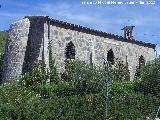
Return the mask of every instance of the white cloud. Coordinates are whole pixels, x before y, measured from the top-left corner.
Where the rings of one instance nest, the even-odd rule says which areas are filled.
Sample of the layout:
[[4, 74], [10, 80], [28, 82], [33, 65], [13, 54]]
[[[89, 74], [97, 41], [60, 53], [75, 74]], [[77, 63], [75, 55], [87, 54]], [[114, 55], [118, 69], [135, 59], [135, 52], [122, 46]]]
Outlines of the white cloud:
[[[103, 17], [102, 14], [93, 14], [93, 12], [89, 13], [91, 12], [84, 11], [86, 12], [81, 12], [81, 6], [78, 5], [74, 6], [74, 7], [69, 4], [65, 3], [63, 3], [59, 5], [55, 6], [57, 5], [47, 3], [45, 4], [39, 4], [39, 10], [41, 7], [41, 11], [46, 12], [44, 13], [48, 14], [53, 17], [60, 16], [65, 18], [70, 21], [79, 22], [87, 23], [92, 24], [99, 24], [97, 23], [106, 24], [110, 24], [110, 21], [103, 18], [103, 20], [102, 17]], [[77, 13], [78, 8], [79, 10]]]

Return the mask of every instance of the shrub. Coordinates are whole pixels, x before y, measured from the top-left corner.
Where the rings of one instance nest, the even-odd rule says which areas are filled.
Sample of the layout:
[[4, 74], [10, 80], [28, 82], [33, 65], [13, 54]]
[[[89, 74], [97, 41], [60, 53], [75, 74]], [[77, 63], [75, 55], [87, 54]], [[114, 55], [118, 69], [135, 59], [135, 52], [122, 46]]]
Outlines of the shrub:
[[29, 111], [29, 109], [27, 109], [27, 104], [31, 104], [36, 98], [33, 94], [34, 94], [32, 91], [23, 86], [19, 85], [17, 81], [13, 80], [12, 82], [8, 83], [5, 84], [0, 86], [0, 119], [2, 120], [6, 120], [10, 119], [14, 120], [21, 119], [25, 119], [26, 113], [26, 111]]
[[57, 69], [55, 62], [55, 59], [53, 59], [52, 54], [51, 44], [49, 42], [49, 49], [48, 47], [49, 51], [49, 64], [50, 72], [49, 70], [50, 74], [49, 72], [50, 78], [50, 82], [58, 83], [60, 80]]
[[110, 67], [109, 66], [110, 69], [109, 70], [111, 79], [114, 81], [116, 80], [117, 81], [125, 81], [123, 80], [127, 81], [125, 80], [130, 80], [130, 76], [128, 68], [128, 65], [124, 64], [122, 61], [118, 60], [117, 60], [114, 65], [109, 65]]
[[28, 88], [29, 87], [33, 88], [34, 89], [37, 85], [42, 84], [46, 84], [47, 80], [49, 79], [49, 75], [48, 72], [41, 61], [40, 62], [34, 65], [33, 66], [32, 71], [23, 75], [20, 81], [20, 85], [21, 84]]
[[2, 82], [2, 70], [3, 58], [3, 54], [0, 53], [0, 85]]
[[7, 37], [8, 34], [7, 31], [0, 31], [0, 85], [2, 82], [2, 67], [3, 57], [4, 49]]
[[4, 50], [5, 45], [8, 34], [8, 31], [0, 31], [0, 53], [2, 54]]
[[59, 75], [57, 69], [56, 65], [55, 64], [55, 60], [50, 60], [49, 64], [50, 68], [49, 74], [50, 76], [50, 82], [57, 83], [60, 81]]
[[158, 97], [160, 97], [160, 91], [159, 93], [160, 89], [160, 58], [157, 59], [156, 59], [153, 61], [148, 63], [144, 66], [141, 67], [140, 72], [140, 76], [138, 78], [139, 82], [138, 82], [136, 87], [135, 88], [135, 89], [144, 93], [144, 95], [150, 94], [154, 95]]
[[114, 81], [111, 86], [111, 91], [109, 105], [109, 117], [113, 119], [113, 120], [118, 118], [123, 120], [124, 119], [131, 119], [141, 120], [146, 119], [146, 117], [150, 114], [153, 119], [155, 116], [155, 109], [156, 111], [159, 104], [159, 98], [150, 94], [146, 95], [145, 95], [140, 92], [138, 92], [134, 90], [134, 86], [137, 85], [137, 81]]
[[[0, 119], [3, 120], [9, 119], [18, 120], [55, 120], [85, 120], [83, 119], [92, 120], [105, 120], [105, 107], [106, 102], [104, 89], [106, 90], [104, 74], [104, 69], [95, 67], [94, 65], [92, 66], [78, 60], [74, 60], [72, 61], [67, 61], [65, 74], [66, 76], [63, 81], [47, 82], [50, 77], [51, 72], [46, 72], [42, 63], [39, 63], [34, 66], [32, 72], [25, 75], [19, 80], [11, 81], [0, 86]], [[141, 93], [134, 90], [134, 86], [137, 85], [137, 81], [113, 80], [111, 86], [111, 90], [108, 103], [109, 112], [108, 113], [108, 119], [113, 120], [117, 119], [122, 120], [131, 119], [146, 119], [146, 116], [151, 113], [152, 115], [156, 106], [159, 101], [159, 99], [151, 94], [145, 95]]]
[[104, 72], [103, 68], [97, 67], [96, 67], [93, 65], [87, 64], [78, 60], [67, 60], [65, 63], [65, 68], [66, 70], [64, 74], [65, 74], [64, 81], [72, 82], [73, 86], [80, 92], [97, 92], [103, 90], [104, 86], [103, 87], [104, 83], [104, 79], [105, 80], [104, 76]]

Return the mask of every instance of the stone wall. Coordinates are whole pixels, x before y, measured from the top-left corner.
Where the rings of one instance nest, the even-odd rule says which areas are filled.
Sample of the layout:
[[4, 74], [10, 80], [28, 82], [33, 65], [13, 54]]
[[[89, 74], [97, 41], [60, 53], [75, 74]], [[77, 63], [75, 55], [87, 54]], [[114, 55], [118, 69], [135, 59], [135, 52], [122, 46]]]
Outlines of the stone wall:
[[22, 71], [23, 61], [24, 63], [24, 58], [26, 50], [27, 43], [29, 31], [30, 26], [30, 22], [28, 18], [24, 19], [23, 19], [17, 22], [12, 24], [9, 31], [8, 39], [6, 45], [5, 51], [4, 54], [3, 67], [2, 78], [2, 82], [7, 81], [10, 79], [15, 78], [19, 75], [21, 75]]
[[56, 62], [59, 72], [64, 72], [65, 50], [66, 46], [71, 40], [75, 46], [76, 54], [76, 59], [79, 59], [88, 63], [90, 62], [90, 57], [92, 53], [92, 60], [94, 64], [99, 65], [103, 65], [103, 58], [106, 58], [109, 50], [112, 49], [114, 53], [115, 59], [119, 59], [125, 63], [127, 60], [131, 78], [132, 80], [136, 71], [136, 65], [137, 67], [139, 62], [139, 58], [142, 54], [144, 57], [146, 62], [154, 59], [155, 57], [154, 48], [154, 44], [146, 44], [142, 42], [139, 42], [135, 40], [129, 40], [119, 36], [91, 29], [85, 27], [63, 22], [63, 21], [54, 20], [47, 17], [41, 16], [32, 16], [30, 17], [28, 16], [23, 19], [11, 25], [8, 40], [6, 45], [3, 66], [3, 71], [2, 76], [3, 82], [16, 77], [20, 75], [30, 71], [32, 68], [33, 64], [41, 60], [45, 63], [47, 68], [49, 68], [49, 59], [48, 44], [50, 41], [52, 48], [52, 55]]
[[47, 58], [47, 54], [44, 53], [44, 50], [48, 49], [44, 47], [45, 40], [44, 39], [44, 23], [46, 22], [43, 17], [28, 17], [30, 21], [30, 25], [29, 32], [28, 36], [26, 49], [24, 61], [22, 68], [22, 73], [25, 73], [31, 71], [33, 65], [40, 60], [46, 61], [45, 60], [45, 55]]
[[93, 63], [100, 65], [104, 64], [103, 63], [103, 58], [107, 58], [107, 52], [111, 49], [113, 50], [115, 57], [115, 59], [119, 59], [122, 61], [126, 62], [126, 58], [127, 60], [129, 69], [131, 77], [132, 80], [136, 71], [136, 66], [140, 65], [139, 64], [139, 58], [142, 54], [144, 57], [146, 62], [149, 61], [153, 60], [155, 57], [154, 49], [152, 48], [141, 46], [135, 44], [119, 41], [112, 39], [97, 36], [85, 33], [72, 30], [54, 26], [55, 25], [51, 25], [50, 28], [50, 39], [52, 42], [53, 59], [54, 57], [59, 70], [61, 72], [65, 71], [64, 70], [64, 66], [65, 54], [65, 48], [67, 44], [71, 41], [72, 41], [76, 48], [76, 58], [77, 58], [88, 63], [90, 62], [90, 55], [92, 51], [92, 57]]
[[3, 64], [3, 68], [2, 77], [3, 81], [1, 82], [4, 82], [17, 77], [23, 74], [31, 71], [33, 65], [39, 61], [43, 61], [47, 68], [49, 67], [49, 63], [48, 58], [49, 58], [48, 47], [48, 34], [47, 35], [44, 33], [48, 33], [48, 25], [46, 24], [47, 22], [45, 18], [43, 17], [25, 17], [25, 18], [17, 22], [12, 24], [9, 31], [9, 35], [6, 46], [5, 51]]

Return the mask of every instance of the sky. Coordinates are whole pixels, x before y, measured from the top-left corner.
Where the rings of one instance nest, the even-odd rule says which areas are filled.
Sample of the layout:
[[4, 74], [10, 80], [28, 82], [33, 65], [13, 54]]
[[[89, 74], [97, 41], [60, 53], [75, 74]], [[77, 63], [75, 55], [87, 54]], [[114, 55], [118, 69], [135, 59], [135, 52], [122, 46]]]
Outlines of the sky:
[[[71, 23], [77, 24], [102, 31], [119, 35], [123, 37], [123, 32], [121, 29], [125, 26], [130, 25], [134, 25], [135, 27], [133, 31], [133, 35], [134, 39], [145, 42], [150, 43], [157, 44], [156, 49], [160, 56], [160, 0], [0, 0], [0, 30], [8, 30], [11, 24], [12, 23], [21, 19], [25, 16], [32, 15], [46, 15], [52, 18], [64, 21]], [[112, 2], [110, 1], [119, 2], [123, 2], [123, 4], [102, 4], [102, 3]], [[94, 3], [99, 2], [99, 4], [87, 4], [88, 1]], [[126, 4], [130, 2], [138, 2], [134, 4]], [[144, 2], [146, 4], [140, 4], [140, 2]], [[152, 2], [154, 4], [148, 4]]]

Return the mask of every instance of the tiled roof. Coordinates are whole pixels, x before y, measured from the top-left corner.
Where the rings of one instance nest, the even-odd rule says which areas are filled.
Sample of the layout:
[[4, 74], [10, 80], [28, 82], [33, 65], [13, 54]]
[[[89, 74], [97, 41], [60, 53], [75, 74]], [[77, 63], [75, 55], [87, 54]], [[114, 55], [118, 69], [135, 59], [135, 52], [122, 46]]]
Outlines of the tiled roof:
[[50, 24], [53, 25], [58, 26], [56, 27], [61, 27], [67, 29], [69, 29], [85, 33], [90, 34], [97, 36], [103, 37], [105, 38], [114, 39], [118, 41], [126, 42], [139, 45], [142, 46], [151, 48], [155, 49], [156, 45], [157, 44], [148, 43], [142, 42], [144, 41], [140, 41], [133, 39], [128, 39], [121, 36], [116, 35], [114, 34], [101, 31], [93, 29], [79, 25], [73, 24], [66, 22], [50, 18], [48, 17], [50, 16], [27, 16], [24, 18], [28, 17], [26, 18], [45, 18], [46, 21], [50, 21]]

